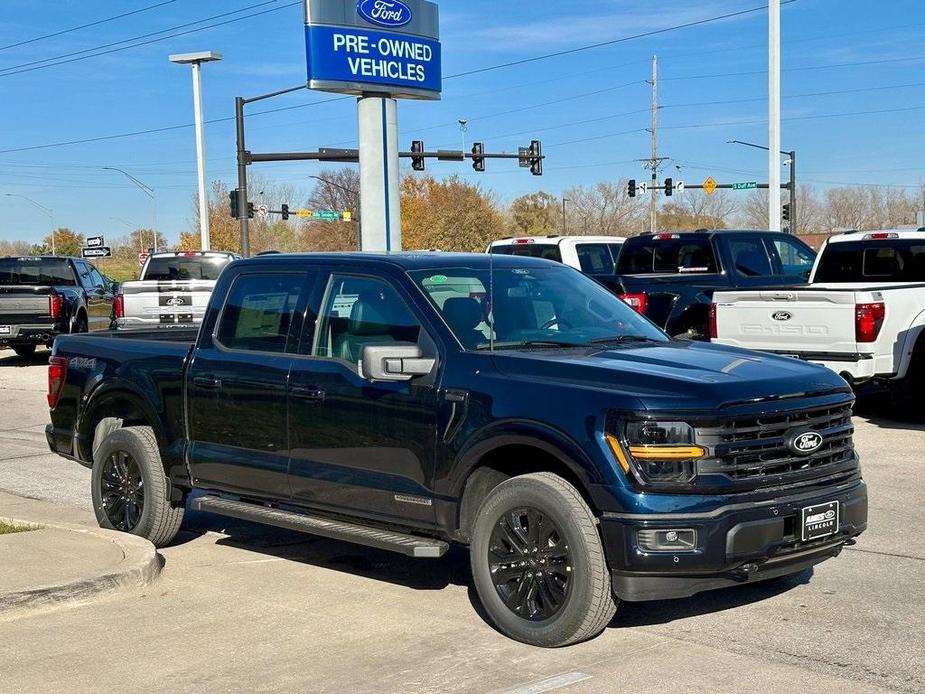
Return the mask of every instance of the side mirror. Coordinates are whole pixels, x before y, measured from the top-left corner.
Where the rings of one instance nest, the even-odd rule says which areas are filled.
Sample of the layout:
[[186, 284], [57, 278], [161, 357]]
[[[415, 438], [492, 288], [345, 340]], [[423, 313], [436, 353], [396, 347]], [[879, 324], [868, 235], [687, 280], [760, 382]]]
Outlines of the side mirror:
[[367, 345], [362, 348], [360, 362], [362, 377], [372, 381], [408, 381], [415, 377], [428, 375], [432, 371], [435, 364], [435, 359], [429, 358], [423, 358], [420, 347], [414, 344], [398, 343], [384, 345]]

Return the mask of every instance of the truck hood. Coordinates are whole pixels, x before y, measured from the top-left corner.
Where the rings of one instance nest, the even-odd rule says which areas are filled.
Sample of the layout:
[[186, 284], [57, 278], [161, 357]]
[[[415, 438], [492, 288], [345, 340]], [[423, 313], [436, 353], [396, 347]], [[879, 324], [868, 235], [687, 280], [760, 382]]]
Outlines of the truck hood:
[[512, 350], [495, 352], [495, 366], [509, 377], [569, 384], [585, 389], [603, 390], [636, 400], [642, 409], [663, 410], [715, 410], [736, 404], [840, 391], [850, 394], [850, 388], [842, 378], [827, 368], [794, 359], [720, 345], [689, 341], [673, 341], [668, 343], [612, 348], [595, 348]]

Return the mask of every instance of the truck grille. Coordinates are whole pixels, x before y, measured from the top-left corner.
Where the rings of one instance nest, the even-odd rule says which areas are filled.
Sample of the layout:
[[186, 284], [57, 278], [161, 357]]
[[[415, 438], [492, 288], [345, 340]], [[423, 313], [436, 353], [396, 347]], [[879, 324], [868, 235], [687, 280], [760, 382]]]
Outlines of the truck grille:
[[[698, 462], [698, 474], [703, 475], [721, 474], [736, 481], [749, 481], [760, 485], [815, 478], [855, 467], [856, 462], [852, 437], [853, 433], [850, 403], [821, 408], [734, 419], [715, 427], [697, 427], [697, 440], [708, 447], [712, 455]], [[816, 431], [822, 438], [822, 445], [809, 455], [795, 454], [788, 446], [788, 441], [796, 432]]]

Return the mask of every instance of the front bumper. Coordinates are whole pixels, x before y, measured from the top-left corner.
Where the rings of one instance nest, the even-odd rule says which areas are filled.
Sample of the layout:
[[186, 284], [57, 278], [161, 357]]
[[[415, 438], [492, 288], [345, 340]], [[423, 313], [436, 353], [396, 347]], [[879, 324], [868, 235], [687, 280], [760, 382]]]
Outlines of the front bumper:
[[[863, 532], [867, 524], [867, 489], [863, 480], [855, 480], [830, 490], [810, 492], [754, 503], [733, 503], [706, 513], [660, 514], [631, 514], [605, 513], [601, 518], [601, 529], [608, 561], [611, 568], [613, 591], [622, 600], [637, 601], [687, 597], [703, 591], [754, 582], [796, 573], [838, 554], [846, 542]], [[801, 542], [801, 512], [804, 507], [835, 501], [840, 501], [840, 528], [834, 535], [807, 542]], [[640, 529], [673, 529], [692, 528], [697, 531], [697, 546], [694, 550], [679, 552], [647, 552], [639, 548], [637, 534]]]

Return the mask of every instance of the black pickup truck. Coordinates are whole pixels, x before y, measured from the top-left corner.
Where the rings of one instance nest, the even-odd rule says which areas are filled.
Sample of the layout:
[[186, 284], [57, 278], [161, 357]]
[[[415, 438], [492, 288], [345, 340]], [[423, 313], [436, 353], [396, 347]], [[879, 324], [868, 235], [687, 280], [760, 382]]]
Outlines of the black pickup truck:
[[558, 647], [595, 636], [609, 623], [620, 600], [653, 600], [790, 575], [836, 555], [867, 527], [867, 493], [852, 441], [852, 392], [834, 372], [805, 362], [700, 342], [672, 340], [599, 284], [563, 264], [523, 257], [435, 253], [382, 255], [354, 254], [269, 255], [231, 263], [220, 276], [199, 332], [110, 333], [58, 338], [49, 366], [50, 448], [91, 468], [93, 506], [100, 524], [168, 544], [179, 530], [186, 506], [427, 558], [441, 557], [452, 542], [469, 546], [474, 583], [487, 614], [503, 633], [532, 644]]
[[618, 256], [615, 278], [595, 277], [673, 337], [709, 340], [709, 314], [713, 291], [807, 284], [816, 253], [800, 239], [786, 233], [766, 231], [705, 230], [692, 232], [671, 232], [641, 235], [627, 239]]
[[50, 346], [57, 335], [109, 329], [112, 321], [115, 283], [104, 277], [91, 263], [75, 258], [44, 256], [0, 257], [0, 348], [10, 347], [20, 356], [32, 355], [38, 345]]

